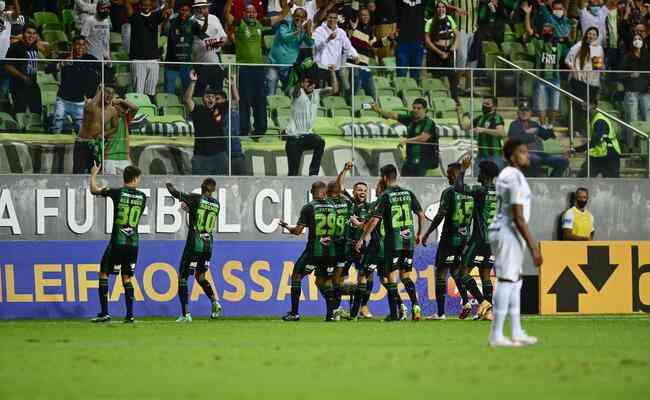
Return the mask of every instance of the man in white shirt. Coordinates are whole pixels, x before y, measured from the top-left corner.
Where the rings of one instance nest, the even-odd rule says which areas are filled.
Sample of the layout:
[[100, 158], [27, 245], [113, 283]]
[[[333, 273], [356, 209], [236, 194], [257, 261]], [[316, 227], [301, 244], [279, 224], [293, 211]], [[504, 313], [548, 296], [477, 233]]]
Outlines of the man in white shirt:
[[[528, 226], [530, 212], [531, 190], [522, 172], [530, 164], [527, 146], [520, 139], [510, 138], [503, 147], [504, 156], [510, 165], [502, 170], [496, 181], [497, 203], [497, 215], [489, 228], [490, 245], [495, 258], [494, 266], [498, 282], [493, 299], [494, 318], [492, 322], [489, 344], [494, 347], [510, 347], [537, 344], [537, 338], [527, 335], [520, 325], [520, 296], [522, 285], [522, 268], [527, 245], [535, 265], [539, 267], [542, 263], [542, 256]], [[503, 335], [503, 328], [507, 314], [511, 318], [512, 336], [511, 340]]]
[[94, 15], [96, 11], [98, 0], [74, 0], [73, 18], [75, 23], [76, 28], [80, 31], [82, 30], [86, 19]]
[[343, 29], [339, 28], [337, 23], [339, 17], [338, 13], [334, 11], [330, 11], [327, 15], [327, 20], [314, 30], [314, 59], [321, 71], [321, 86], [325, 86], [330, 75], [327, 70], [329, 66], [333, 65], [338, 74], [342, 65], [345, 63], [347, 58], [352, 58], [355, 62], [358, 61], [358, 54], [352, 45], [346, 33]]
[[596, 44], [605, 47], [607, 43], [607, 18], [609, 14], [609, 8], [603, 5], [603, 0], [589, 0], [588, 4], [583, 2], [583, 6], [580, 10], [580, 23], [582, 32], [586, 32], [591, 27], [597, 27], [599, 34]]
[[335, 65], [330, 65], [329, 70], [331, 77], [332, 86], [319, 89], [315, 89], [315, 80], [309, 76], [301, 76], [300, 85], [296, 87], [292, 96], [291, 113], [289, 122], [284, 132], [286, 139], [285, 149], [287, 153], [288, 163], [288, 176], [298, 176], [302, 155], [305, 150], [313, 150], [312, 158], [309, 169], [309, 176], [318, 175], [325, 145], [324, 139], [314, 133], [313, 129], [317, 115], [321, 97], [332, 95], [338, 93], [338, 83], [335, 72]]
[[111, 4], [109, 0], [100, 0], [97, 4], [96, 13], [86, 19], [81, 30], [81, 35], [86, 39], [87, 47], [87, 52], [99, 60], [110, 59], [110, 34], [111, 30], [110, 9]]
[[202, 26], [206, 17], [208, 20], [208, 26], [205, 33], [207, 37], [203, 39], [195, 36], [193, 44], [193, 50], [192, 54], [193, 62], [209, 63], [214, 65], [196, 65], [195, 70], [197, 72], [198, 78], [195, 91], [195, 95], [202, 96], [207, 86], [209, 86], [213, 89], [220, 90], [223, 88], [223, 82], [225, 74], [223, 68], [219, 65], [221, 61], [220, 56], [221, 47], [226, 43], [227, 36], [223, 27], [218, 17], [209, 13], [209, 5], [211, 4], [204, 0], [195, 0], [193, 5], [194, 15], [192, 18]]

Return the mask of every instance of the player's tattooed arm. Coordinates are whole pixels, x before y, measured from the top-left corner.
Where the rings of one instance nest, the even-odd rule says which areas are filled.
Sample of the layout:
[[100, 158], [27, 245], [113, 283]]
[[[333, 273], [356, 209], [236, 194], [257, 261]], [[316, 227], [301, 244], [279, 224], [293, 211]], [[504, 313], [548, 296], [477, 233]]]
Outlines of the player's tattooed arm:
[[92, 168], [91, 167], [90, 182], [90, 190], [91, 194], [96, 195], [97, 195], [101, 194], [104, 189], [103, 187], [99, 187], [96, 182], [96, 177], [98, 173], [101, 168], [101, 164], [96, 164], [95, 162]]
[[340, 173], [338, 175], [336, 181], [337, 189], [338, 187], [339, 192], [344, 193], [344, 188], [343, 190], [344, 184], [345, 176], [347, 172], [352, 170], [353, 166], [353, 165], [352, 161], [349, 161], [345, 163], [344, 167]]
[[535, 265], [538, 267], [542, 264], [543, 261], [542, 256], [537, 243], [535, 241], [523, 214], [523, 205], [519, 204], [513, 204], [512, 209], [515, 225], [520, 234], [521, 234], [526, 242], [530, 252]]
[[304, 229], [304, 225], [297, 225], [292, 227], [287, 223], [284, 221], [280, 221], [279, 226], [287, 230], [290, 234], [294, 235], [299, 236], [301, 235]]

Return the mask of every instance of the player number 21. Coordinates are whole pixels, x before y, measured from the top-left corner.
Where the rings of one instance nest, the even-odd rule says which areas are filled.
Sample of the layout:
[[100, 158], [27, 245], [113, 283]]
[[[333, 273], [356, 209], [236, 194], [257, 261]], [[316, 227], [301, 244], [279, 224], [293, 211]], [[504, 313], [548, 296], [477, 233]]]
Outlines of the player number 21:
[[399, 204], [391, 206], [392, 222], [393, 228], [397, 228], [408, 227], [412, 225], [412, 216], [410, 204], [405, 203], [400, 205]]

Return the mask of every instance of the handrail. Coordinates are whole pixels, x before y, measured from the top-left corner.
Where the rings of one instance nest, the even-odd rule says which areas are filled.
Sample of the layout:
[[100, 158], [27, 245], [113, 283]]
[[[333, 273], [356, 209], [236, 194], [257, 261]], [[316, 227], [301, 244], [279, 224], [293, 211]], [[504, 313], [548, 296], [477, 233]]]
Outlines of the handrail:
[[[543, 83], [552, 87], [556, 90], [572, 99], [581, 103], [585, 103], [585, 100], [582, 99], [554, 84], [538, 76], [533, 73], [506, 59], [500, 56], [497, 56], [497, 60], [509, 65], [527, 74], [537, 80], [543, 82]], [[596, 111], [597, 111], [627, 128], [631, 130], [637, 134], [647, 139], [649, 138], [648, 134], [614, 116], [606, 111], [596, 106]]]

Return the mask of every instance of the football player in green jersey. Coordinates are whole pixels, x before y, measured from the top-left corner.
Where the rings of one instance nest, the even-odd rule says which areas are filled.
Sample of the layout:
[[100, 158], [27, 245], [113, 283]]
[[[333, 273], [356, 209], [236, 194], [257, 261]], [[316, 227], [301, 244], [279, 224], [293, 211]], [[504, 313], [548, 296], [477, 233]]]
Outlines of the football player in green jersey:
[[[494, 262], [494, 257], [491, 250], [488, 235], [488, 228], [496, 214], [497, 206], [497, 196], [494, 181], [499, 172], [497, 165], [489, 160], [485, 160], [480, 163], [478, 180], [480, 184], [471, 186], [464, 184], [464, 174], [471, 164], [471, 157], [469, 155], [462, 160], [460, 172], [457, 176], [454, 185], [454, 191], [473, 197], [474, 201], [473, 224], [472, 234], [467, 247], [463, 255], [460, 274], [463, 287], [470, 292], [479, 304], [476, 314], [477, 318], [491, 319], [491, 307], [493, 287], [490, 275]], [[478, 267], [483, 291], [479, 290], [475, 280], [468, 274], [474, 267]]]
[[316, 284], [326, 301], [326, 321], [334, 321], [333, 313], [335, 298], [332, 283], [332, 278], [336, 264], [335, 247], [333, 239], [337, 228], [337, 216], [335, 207], [326, 198], [326, 184], [320, 180], [312, 184], [311, 192], [314, 199], [302, 208], [299, 219], [296, 226], [291, 227], [284, 221], [280, 221], [280, 226], [286, 229], [292, 234], [297, 236], [301, 235], [304, 229], [308, 228], [308, 241], [304, 251], [295, 264], [292, 272], [291, 295], [291, 310], [282, 319], [286, 321], [296, 321], [300, 319], [298, 311], [301, 292], [301, 282], [304, 277], [316, 270]]
[[134, 289], [131, 280], [134, 274], [137, 259], [139, 242], [138, 229], [140, 218], [145, 209], [146, 201], [146, 195], [137, 189], [140, 181], [141, 172], [136, 166], [127, 166], [123, 172], [124, 187], [118, 188], [111, 188], [99, 187], [96, 182], [96, 176], [100, 169], [99, 165], [95, 164], [91, 169], [90, 182], [90, 192], [94, 195], [111, 198], [114, 206], [114, 219], [110, 241], [103, 255], [100, 266], [99, 283], [98, 289], [101, 311], [91, 322], [107, 322], [112, 319], [108, 311], [108, 285], [109, 275], [121, 273], [125, 296], [126, 310], [125, 324], [135, 322], [133, 313]]
[[[344, 190], [339, 184], [339, 178], [337, 181], [329, 182], [327, 188], [327, 199], [334, 207], [336, 211], [336, 228], [333, 237], [333, 242], [335, 247], [336, 261], [336, 267], [334, 271], [333, 282], [333, 286], [335, 299], [334, 306], [334, 313], [336, 321], [342, 318], [349, 318], [349, 315], [340, 307], [341, 299], [344, 290], [343, 283], [345, 278], [348, 274], [349, 266], [347, 263], [346, 250], [348, 237], [348, 233], [350, 229], [350, 217], [352, 213], [353, 206], [353, 202], [343, 195]], [[341, 172], [345, 173], [345, 169]]]
[[172, 196], [185, 204], [189, 215], [189, 226], [188, 235], [179, 268], [178, 294], [181, 305], [181, 316], [175, 321], [180, 322], [193, 322], [188, 306], [188, 278], [193, 275], [211, 302], [211, 318], [214, 319], [220, 316], [222, 308], [218, 301], [212, 286], [206, 277], [206, 273], [209, 269], [213, 246], [214, 232], [220, 210], [220, 204], [213, 194], [216, 190], [216, 182], [211, 178], [206, 178], [201, 185], [201, 194], [179, 192], [170, 182], [166, 184], [167, 189]]
[[[384, 245], [384, 267], [388, 280], [387, 286], [390, 314], [385, 320], [394, 321], [399, 319], [397, 308], [399, 294], [397, 290], [397, 281], [400, 276], [412, 303], [412, 317], [415, 321], [421, 318], [421, 311], [417, 298], [414, 281], [405, 279], [412, 272], [413, 254], [415, 245], [420, 243], [424, 218], [424, 213], [415, 195], [409, 190], [401, 188], [397, 182], [397, 168], [392, 164], [384, 166], [380, 169], [381, 177], [387, 187], [377, 200], [372, 212], [370, 222], [365, 226], [362, 238], [355, 246], [358, 252], [362, 249], [363, 244], [380, 221], [384, 223], [385, 232]], [[418, 229], [416, 234], [413, 221], [413, 213], [418, 216]]]
[[[468, 305], [471, 313], [471, 306], [468, 301], [466, 291], [463, 290], [459, 274], [459, 270], [463, 250], [469, 237], [474, 203], [473, 198], [455, 191], [453, 185], [460, 170], [460, 163], [450, 163], [447, 169], [447, 176], [450, 186], [444, 190], [441, 196], [438, 212], [423, 238], [423, 246], [427, 243], [429, 236], [440, 224], [444, 220], [441, 238], [438, 244], [435, 263], [435, 289], [437, 308], [437, 313], [433, 315], [428, 319], [445, 319], [445, 300], [447, 288], [447, 272], [450, 271], [461, 294], [464, 309]], [[464, 319], [470, 314], [466, 313], [464, 317], [461, 312], [460, 317]]]

